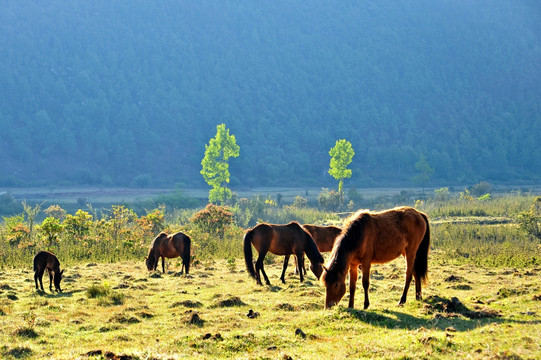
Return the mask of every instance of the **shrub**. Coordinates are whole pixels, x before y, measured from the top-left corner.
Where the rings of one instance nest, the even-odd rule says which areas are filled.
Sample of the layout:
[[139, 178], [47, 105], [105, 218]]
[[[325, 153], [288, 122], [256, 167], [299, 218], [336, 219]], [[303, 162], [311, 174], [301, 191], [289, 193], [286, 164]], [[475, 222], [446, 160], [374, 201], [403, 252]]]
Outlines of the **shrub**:
[[478, 197], [491, 192], [492, 188], [492, 185], [487, 182], [483, 181], [471, 187], [470, 191], [473, 196]]
[[38, 231], [43, 235], [46, 242], [46, 246], [48, 246], [56, 244], [59, 235], [63, 230], [63, 226], [60, 222], [60, 220], [54, 217], [48, 217], [43, 220], [42, 224], [38, 226]]
[[68, 214], [64, 220], [63, 225], [68, 234], [74, 237], [81, 239], [86, 235], [88, 235], [92, 224], [93, 217], [88, 212], [78, 209], [75, 215]]
[[537, 196], [534, 201], [529, 210], [521, 212], [517, 217], [517, 221], [519, 225], [519, 228], [529, 234], [541, 239], [541, 197]]
[[434, 190], [435, 195], [434, 196], [434, 200], [437, 201], [444, 202], [449, 200], [450, 198], [450, 192], [448, 187], [443, 187], [445, 188], [442, 188]]
[[52, 217], [57, 219], [61, 221], [63, 221], [66, 215], [66, 211], [61, 207], [58, 205], [52, 205], [43, 211], [50, 217]]
[[300, 196], [296, 196], [292, 205], [292, 207], [299, 208], [304, 208], [308, 207], [308, 201], [307, 199]]
[[328, 189], [324, 188], [320, 193], [318, 197], [318, 203], [320, 208], [327, 211], [337, 211], [341, 210], [345, 202], [344, 197], [342, 192], [337, 192], [334, 190], [329, 191]]

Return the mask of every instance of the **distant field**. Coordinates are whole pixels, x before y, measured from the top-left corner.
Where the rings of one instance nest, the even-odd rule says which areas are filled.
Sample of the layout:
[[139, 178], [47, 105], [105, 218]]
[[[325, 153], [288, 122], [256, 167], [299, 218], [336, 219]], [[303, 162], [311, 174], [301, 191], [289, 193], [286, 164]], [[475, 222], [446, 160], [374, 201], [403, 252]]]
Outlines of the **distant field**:
[[[79, 187], [75, 188], [61, 188], [57, 189], [37, 188], [20, 188], [0, 189], [0, 192], [7, 192], [14, 196], [16, 200], [25, 200], [31, 202], [39, 202], [73, 204], [84, 201], [93, 204], [104, 204], [140, 201], [153, 198], [157, 196], [174, 192], [175, 189], [114, 188], [92, 187]], [[267, 196], [270, 195], [274, 200], [279, 193], [285, 202], [292, 202], [296, 196], [301, 196], [308, 199], [316, 199], [321, 191], [321, 188], [306, 188], [256, 187], [258, 188], [240, 189], [232, 189], [240, 197], [246, 197], [250, 198], [257, 195]], [[365, 197], [371, 197], [384, 194], [397, 194], [404, 189], [379, 188], [377, 189], [369, 189], [357, 190]], [[182, 192], [188, 196], [199, 199], [207, 199], [208, 195], [209, 189], [205, 188], [199, 189], [182, 189]], [[408, 189], [413, 191], [421, 189]]]
[[282, 258], [276, 256], [275, 262], [266, 266], [273, 286], [257, 286], [244, 270], [243, 260], [234, 263], [223, 261], [210, 262], [194, 267], [190, 275], [179, 275], [178, 261], [172, 261], [166, 274], [147, 272], [143, 262], [125, 262], [110, 264], [82, 264], [65, 269], [64, 293], [56, 294], [35, 292], [31, 264], [23, 269], [3, 270], [0, 275], [0, 357], [8, 359], [102, 359], [106, 358], [123, 359], [325, 359], [537, 359], [541, 358], [541, 268], [515, 269], [492, 269], [465, 265], [461, 266], [443, 265], [434, 252], [429, 261], [429, 284], [424, 287], [424, 301], [416, 302], [411, 288], [405, 307], [396, 307], [403, 285], [403, 259], [373, 267], [371, 286], [371, 307], [368, 311], [360, 310], [362, 288], [357, 289], [356, 310], [346, 309], [347, 294], [335, 310], [323, 310], [325, 288], [310, 274], [302, 285], [289, 267], [285, 285], [279, 282]]
[[[0, 188], [0, 193], [5, 192], [12, 194], [17, 199], [24, 199], [28, 201], [53, 200], [68, 202], [76, 202], [80, 197], [96, 202], [125, 201], [135, 201], [174, 192], [175, 189], [154, 188], [90, 187], [74, 187], [72, 188]], [[292, 200], [297, 196], [302, 196], [306, 198], [317, 198], [322, 189], [321, 187], [292, 188], [288, 187], [257, 187], [249, 188], [231, 189], [241, 197], [251, 197], [257, 195], [270, 196], [274, 199], [280, 193], [284, 199]], [[363, 197], [370, 198], [382, 195], [395, 195], [404, 192], [422, 194], [423, 188], [409, 187], [411, 188], [355, 188]], [[526, 186], [493, 186], [493, 192], [507, 192], [517, 190], [524, 192], [541, 193], [541, 185], [530, 185]], [[198, 188], [196, 189], [181, 189], [183, 193], [191, 197], [204, 199], [208, 197], [209, 188]], [[436, 188], [424, 188], [425, 194], [433, 194]], [[453, 186], [454, 191], [463, 191], [465, 186]]]

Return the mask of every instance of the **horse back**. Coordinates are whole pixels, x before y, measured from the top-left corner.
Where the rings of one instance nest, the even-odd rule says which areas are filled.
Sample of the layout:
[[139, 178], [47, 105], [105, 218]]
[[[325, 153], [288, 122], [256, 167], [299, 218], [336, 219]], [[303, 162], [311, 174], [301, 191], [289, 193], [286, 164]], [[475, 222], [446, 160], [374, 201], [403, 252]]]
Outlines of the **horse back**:
[[50, 252], [46, 251], [41, 251], [36, 254], [33, 260], [33, 265], [34, 271], [36, 271], [47, 268], [53, 271], [59, 271], [60, 263], [56, 256]]
[[318, 248], [319, 252], [330, 252], [338, 235], [342, 232], [342, 229], [335, 226], [320, 226], [308, 224], [304, 224], [303, 227], [312, 237]]
[[261, 249], [265, 249], [277, 255], [285, 255], [295, 253], [295, 249], [304, 245], [306, 231], [301, 228], [299, 224], [295, 222], [283, 225], [261, 223], [252, 229], [253, 232], [252, 243], [259, 253]]
[[426, 229], [426, 223], [421, 213], [413, 208], [406, 207], [388, 210], [380, 213], [371, 214], [370, 218], [371, 220], [367, 226], [365, 233], [366, 251], [372, 254], [372, 262], [378, 263], [390, 261], [401, 255], [405, 255], [411, 249], [417, 249], [424, 236]]
[[177, 249], [183, 249], [181, 250], [182, 252], [185, 246], [186, 246], [188, 242], [191, 242], [191, 239], [185, 234], [181, 232], [177, 232], [177, 233], [170, 235], [169, 242]]

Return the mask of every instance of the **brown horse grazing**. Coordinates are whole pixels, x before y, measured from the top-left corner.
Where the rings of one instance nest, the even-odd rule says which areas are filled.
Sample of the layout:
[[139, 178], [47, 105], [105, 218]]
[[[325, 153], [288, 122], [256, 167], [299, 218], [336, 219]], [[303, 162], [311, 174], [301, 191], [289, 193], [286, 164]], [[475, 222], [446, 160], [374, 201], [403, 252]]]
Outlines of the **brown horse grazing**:
[[[301, 226], [309, 232], [313, 239], [318, 249], [321, 253], [325, 252], [329, 252], [332, 250], [336, 237], [341, 233], [342, 229], [338, 227], [334, 226], [321, 226], [309, 224], [305, 224]], [[306, 274], [306, 270], [303, 268], [304, 273]], [[289, 259], [289, 254], [285, 256]], [[296, 272], [298, 269], [297, 265]]]
[[325, 308], [330, 308], [339, 302], [346, 291], [345, 281], [348, 270], [350, 275], [350, 290], [349, 307], [353, 308], [359, 264], [362, 270], [362, 283], [364, 291], [364, 309], [368, 309], [369, 303], [368, 290], [371, 263], [386, 263], [402, 255], [406, 257], [406, 274], [404, 290], [398, 305], [405, 303], [412, 275], [415, 279], [416, 299], [421, 301], [421, 281], [426, 281], [428, 266], [427, 262], [430, 243], [430, 235], [428, 219], [426, 215], [410, 207], [402, 207], [375, 213], [364, 211], [359, 211], [348, 220], [343, 231], [337, 239], [327, 266], [324, 271], [321, 279], [326, 288]]
[[[311, 263], [310, 267], [315, 276], [319, 279], [322, 272], [323, 258], [309, 233], [305, 230], [296, 222], [291, 222], [286, 225], [260, 224], [245, 233], [244, 238], [244, 253], [247, 270], [252, 277], [256, 279], [258, 284], [262, 285], [260, 274], [260, 270], [267, 284], [271, 284], [264, 270], [263, 263], [266, 253], [270, 252], [277, 255], [286, 255], [280, 280], [285, 284], [285, 273], [288, 263], [289, 255], [294, 254], [299, 261], [299, 268], [303, 268], [304, 262], [303, 256], [305, 252]], [[259, 254], [254, 269], [252, 250], [252, 244]], [[304, 280], [302, 272], [300, 274], [300, 282]]]
[[147, 268], [149, 271], [156, 270], [160, 256], [162, 260], [162, 272], [165, 273], [164, 258], [174, 258], [180, 256], [182, 259], [182, 267], [181, 271], [185, 268], [187, 274], [189, 273], [191, 249], [191, 241], [190, 237], [180, 232], [174, 234], [168, 235], [162, 231], [152, 242], [148, 255], [145, 259]]
[[[54, 281], [55, 291], [62, 292], [60, 284], [64, 270], [60, 271], [60, 265], [59, 261], [55, 255], [50, 252], [46, 251], [41, 251], [36, 254], [33, 260], [33, 265], [35, 284], [36, 289], [39, 290], [38, 285], [38, 279], [40, 284], [42, 292], [44, 290], [42, 280], [43, 275], [45, 270], [47, 270], [49, 275], [50, 281], [50, 291], [53, 292], [52, 285]], [[53, 277], [53, 272], [54, 274], [54, 280]]]

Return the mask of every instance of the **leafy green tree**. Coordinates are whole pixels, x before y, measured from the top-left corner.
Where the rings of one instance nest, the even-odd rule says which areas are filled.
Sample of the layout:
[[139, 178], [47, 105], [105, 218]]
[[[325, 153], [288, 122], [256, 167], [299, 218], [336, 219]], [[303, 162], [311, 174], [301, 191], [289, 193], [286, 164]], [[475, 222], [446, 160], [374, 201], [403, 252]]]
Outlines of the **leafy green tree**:
[[228, 130], [223, 123], [217, 126], [217, 132], [215, 137], [211, 139], [208, 145], [205, 145], [205, 155], [201, 163], [202, 167], [201, 173], [205, 180], [212, 188], [209, 192], [209, 203], [221, 202], [222, 204], [232, 197], [232, 193], [230, 189], [225, 186], [230, 180], [229, 164], [228, 161], [230, 157], [238, 157], [240, 148], [236, 143], [235, 135], [229, 135], [229, 128]]
[[343, 179], [350, 178], [352, 174], [352, 170], [346, 168], [352, 161], [352, 159], [355, 153], [352, 146], [350, 142], [344, 139], [340, 139], [342, 140], [337, 140], [335, 146], [329, 150], [329, 154], [331, 157], [330, 163], [330, 167], [328, 173], [332, 176], [339, 181], [338, 190], [339, 193], [342, 193], [343, 189]]
[[434, 171], [425, 157], [421, 152], [419, 159], [415, 164], [415, 167], [418, 173], [416, 176], [412, 177], [412, 181], [418, 184], [422, 187], [424, 196], [424, 189], [425, 185], [431, 178], [434, 173]]

